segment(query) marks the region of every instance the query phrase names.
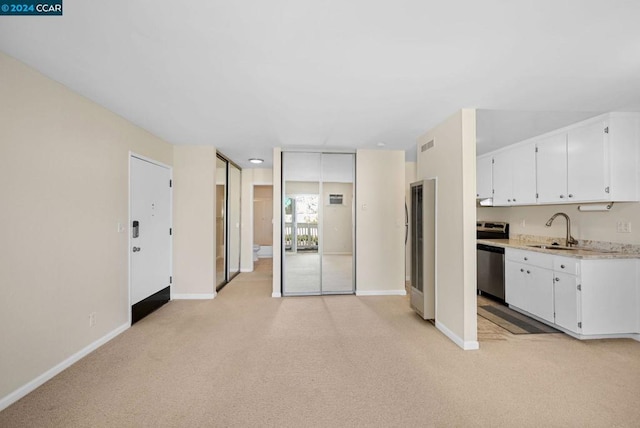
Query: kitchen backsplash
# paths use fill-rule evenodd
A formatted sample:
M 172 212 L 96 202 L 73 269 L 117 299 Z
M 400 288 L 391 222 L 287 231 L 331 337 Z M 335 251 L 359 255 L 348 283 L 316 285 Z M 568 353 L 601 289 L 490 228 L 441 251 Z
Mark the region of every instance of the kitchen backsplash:
M 539 243 L 541 238 L 552 236 L 555 240 L 561 239 L 563 241 L 566 234 L 566 223 L 563 218 L 557 218 L 551 227 L 546 227 L 545 224 L 554 213 L 563 212 L 569 215 L 571 219 L 571 233 L 574 238 L 582 242 L 601 242 L 616 245 L 636 247 L 640 245 L 640 203 L 620 203 L 616 202 L 610 211 L 604 212 L 584 212 L 578 211 L 578 204 L 550 205 L 503 207 L 477 207 L 477 219 L 488 221 L 501 221 L 510 223 L 510 235 L 534 235 Z M 627 233 L 620 233 L 617 226 L 620 221 L 630 226 Z

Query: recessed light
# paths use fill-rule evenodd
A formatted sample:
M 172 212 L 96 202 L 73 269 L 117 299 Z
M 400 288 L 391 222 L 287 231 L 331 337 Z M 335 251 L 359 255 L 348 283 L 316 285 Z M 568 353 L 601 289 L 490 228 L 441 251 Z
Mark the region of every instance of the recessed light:
M 250 158 L 249 161 L 250 162 L 254 164 L 260 164 L 264 162 L 264 160 L 263 159 L 255 158 Z

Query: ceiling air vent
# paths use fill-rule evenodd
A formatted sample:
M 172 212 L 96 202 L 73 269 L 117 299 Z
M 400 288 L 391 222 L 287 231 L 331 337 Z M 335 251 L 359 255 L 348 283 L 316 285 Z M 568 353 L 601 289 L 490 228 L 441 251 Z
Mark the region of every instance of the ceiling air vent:
M 425 151 L 434 147 L 434 140 L 432 140 L 426 143 L 421 146 L 421 152 L 425 152 Z

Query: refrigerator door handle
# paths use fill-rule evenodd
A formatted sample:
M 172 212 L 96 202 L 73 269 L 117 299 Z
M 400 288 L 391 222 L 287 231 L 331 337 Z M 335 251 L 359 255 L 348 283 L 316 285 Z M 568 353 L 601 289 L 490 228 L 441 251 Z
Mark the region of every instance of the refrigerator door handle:
M 409 222 L 408 209 L 406 201 L 404 206 L 405 210 L 405 245 L 406 245 L 408 240 Z

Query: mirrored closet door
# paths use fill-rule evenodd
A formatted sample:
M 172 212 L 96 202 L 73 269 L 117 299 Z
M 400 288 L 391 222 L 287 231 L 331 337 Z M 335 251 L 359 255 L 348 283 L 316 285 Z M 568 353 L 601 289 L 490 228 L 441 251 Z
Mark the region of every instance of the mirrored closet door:
M 284 152 L 283 157 L 283 258 L 283 295 L 353 294 L 354 290 L 354 214 L 354 155 L 349 153 L 314 153 Z

